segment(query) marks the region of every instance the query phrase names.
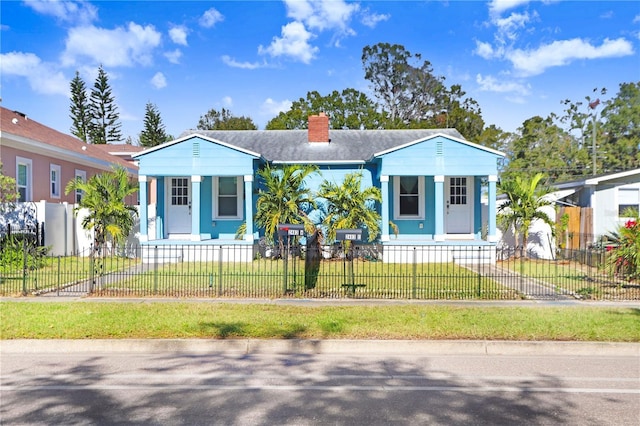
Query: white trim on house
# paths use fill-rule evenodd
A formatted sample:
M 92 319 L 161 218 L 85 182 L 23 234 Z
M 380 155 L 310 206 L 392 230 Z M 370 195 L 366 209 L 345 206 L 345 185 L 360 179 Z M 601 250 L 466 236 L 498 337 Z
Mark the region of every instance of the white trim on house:
M 237 220 L 243 218 L 244 182 L 244 178 L 237 176 L 217 176 L 213 178 L 213 199 L 212 220 Z M 219 209 L 220 207 L 219 198 L 224 197 L 231 198 L 235 196 L 236 200 L 236 216 L 224 215 L 220 215 Z M 219 179 L 235 178 L 236 182 L 236 195 L 220 195 L 219 192 L 220 186 Z
M 16 183 L 17 189 L 20 194 L 20 188 L 24 188 L 24 200 L 20 198 L 19 201 L 32 201 L 33 195 L 33 169 L 32 160 L 24 157 L 16 156 Z M 23 183 L 20 182 L 20 178 L 19 169 L 21 165 L 26 166 L 25 182 Z
M 441 137 L 478 149 L 497 155 L 504 157 L 506 157 L 506 154 L 496 150 L 477 144 L 471 142 L 466 140 L 442 133 L 436 133 L 436 134 L 423 138 L 416 140 L 382 151 L 373 154 L 373 157 L 378 157 L 416 144 L 436 138 Z
M 421 220 L 425 219 L 425 181 L 424 176 L 393 176 L 394 192 L 394 220 Z M 418 215 L 401 215 L 400 208 L 400 182 L 402 178 L 412 178 L 415 177 L 418 179 Z
M 199 138 L 207 141 L 213 143 L 247 154 L 258 158 L 262 158 L 261 154 L 215 139 L 197 133 L 193 133 L 186 136 L 177 139 L 172 141 L 167 142 L 131 155 L 132 158 L 136 158 L 150 153 L 158 150 L 166 148 L 193 138 Z
M 49 175 L 50 181 L 50 187 L 49 185 L 50 193 L 51 198 L 59 199 L 61 196 L 61 166 L 57 164 L 50 163 Z
M 75 169 L 74 179 L 81 178 L 83 183 L 87 181 L 86 172 L 86 171 L 79 169 Z M 76 188 L 74 200 L 76 204 L 80 203 L 81 200 L 84 195 L 83 191 Z

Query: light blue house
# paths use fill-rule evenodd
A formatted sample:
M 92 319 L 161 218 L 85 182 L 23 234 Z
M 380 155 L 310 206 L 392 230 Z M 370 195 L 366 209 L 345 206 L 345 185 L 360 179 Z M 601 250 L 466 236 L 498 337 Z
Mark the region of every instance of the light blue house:
M 266 163 L 276 166 L 283 164 L 317 164 L 322 174 L 308 181 L 309 188 L 315 189 L 324 178 L 340 184 L 346 174 L 358 171 L 363 173 L 363 185 L 380 187 L 383 201 L 378 207 L 382 220 L 382 231 L 378 238 L 383 246 L 404 245 L 493 245 L 496 241 L 496 198 L 497 164 L 503 153 L 466 141 L 455 129 L 403 130 L 329 130 L 329 119 L 323 114 L 309 117 L 309 130 L 269 131 L 192 131 L 175 140 L 144 151 L 133 156 L 139 163 L 141 240 L 142 244 L 227 245 L 253 245 L 263 233 L 253 221 L 258 190 L 257 170 Z M 235 239 L 236 230 L 245 221 L 247 232 L 243 240 Z M 388 225 L 391 220 L 400 232 L 395 234 Z M 149 199 L 155 200 L 155 208 L 149 206 Z M 152 179 L 156 185 L 147 185 Z M 153 196 L 147 192 L 153 187 Z

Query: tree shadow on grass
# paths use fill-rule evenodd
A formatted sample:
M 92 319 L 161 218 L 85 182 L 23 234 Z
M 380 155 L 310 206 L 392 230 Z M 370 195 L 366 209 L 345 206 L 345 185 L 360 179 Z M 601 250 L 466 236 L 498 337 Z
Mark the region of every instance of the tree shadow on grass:
M 230 338 L 245 338 L 251 334 L 249 323 L 233 322 L 199 322 L 196 329 L 205 336 L 221 339 Z M 268 326 L 262 325 L 265 335 L 260 337 L 264 338 L 293 339 L 302 338 L 308 327 L 298 324 L 292 324 L 290 325 L 272 325 Z

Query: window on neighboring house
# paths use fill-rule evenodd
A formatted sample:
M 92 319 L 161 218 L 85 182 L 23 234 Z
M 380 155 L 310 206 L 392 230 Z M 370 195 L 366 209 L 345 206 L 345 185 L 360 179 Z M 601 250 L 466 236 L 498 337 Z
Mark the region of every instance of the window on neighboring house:
M 239 219 L 242 218 L 243 180 L 237 177 L 216 177 L 214 184 L 214 217 L 218 219 Z
M 633 216 L 637 216 L 640 210 L 640 189 L 636 188 L 618 188 L 618 214 L 619 218 L 626 218 L 630 216 L 630 215 L 626 213 L 633 213 Z
M 86 182 L 86 172 L 82 170 L 77 170 L 76 168 L 75 173 L 75 178 L 76 180 L 80 179 L 82 182 Z M 76 189 L 75 194 L 75 202 L 76 204 L 80 203 L 84 195 L 83 191 L 79 189 Z
M 18 157 L 16 159 L 16 181 L 19 197 L 18 201 L 22 202 L 31 201 L 32 195 L 32 160 L 24 158 Z
M 61 173 L 61 168 L 59 165 L 51 164 L 50 167 L 50 196 L 53 198 L 60 198 Z
M 395 195 L 394 212 L 395 219 L 420 219 L 424 218 L 424 178 L 419 176 L 400 176 L 394 178 L 394 191 Z

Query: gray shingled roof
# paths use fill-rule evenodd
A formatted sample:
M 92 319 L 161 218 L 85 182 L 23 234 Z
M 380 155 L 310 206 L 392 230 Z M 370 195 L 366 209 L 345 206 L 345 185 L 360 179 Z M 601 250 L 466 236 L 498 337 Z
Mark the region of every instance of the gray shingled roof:
M 259 153 L 267 160 L 271 162 L 302 162 L 317 163 L 343 161 L 356 162 L 370 160 L 375 153 L 395 148 L 416 141 L 442 134 L 461 140 L 465 140 L 456 129 L 423 129 L 419 130 L 329 130 L 330 143 L 308 143 L 308 130 L 276 130 L 218 131 L 190 130 L 183 133 L 179 139 L 195 134 L 199 134 L 243 149 Z

